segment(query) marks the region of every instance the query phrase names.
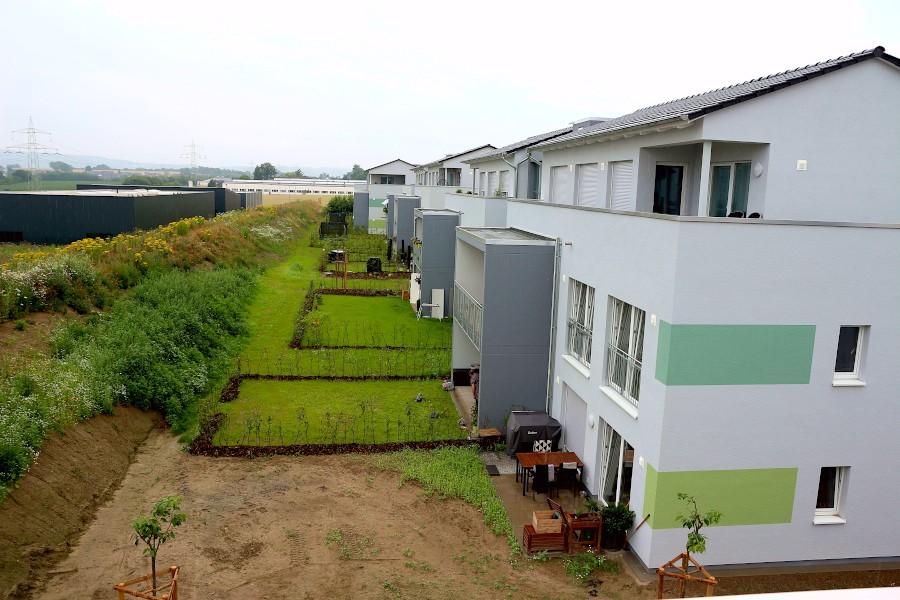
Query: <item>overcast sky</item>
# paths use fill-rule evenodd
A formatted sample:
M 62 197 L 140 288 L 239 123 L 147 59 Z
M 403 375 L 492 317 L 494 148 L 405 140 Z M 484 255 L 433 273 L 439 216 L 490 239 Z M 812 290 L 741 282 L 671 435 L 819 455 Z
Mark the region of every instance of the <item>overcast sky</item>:
M 646 106 L 882 45 L 892 54 L 900 57 L 900 1 L 885 1 L 625 2 L 524 1 L 378 2 L 315 2 L 152 0 L 6 0 L 0 16 L 0 144 L 23 142 L 9 131 L 25 127 L 30 115 L 36 127 L 53 133 L 52 143 L 63 152 L 159 163 L 177 162 L 192 138 L 204 149 L 201 164 L 213 166 L 248 165 L 267 161 L 281 165 L 372 166 L 400 157 L 416 164 L 487 143 L 499 146 L 591 116 L 612 117 Z

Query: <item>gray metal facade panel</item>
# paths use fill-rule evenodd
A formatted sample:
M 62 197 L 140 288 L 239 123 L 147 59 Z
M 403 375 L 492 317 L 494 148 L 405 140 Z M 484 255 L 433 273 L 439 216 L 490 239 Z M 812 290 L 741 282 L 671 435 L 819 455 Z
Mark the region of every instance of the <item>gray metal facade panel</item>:
M 194 191 L 190 193 L 143 196 L 134 198 L 134 227 L 139 229 L 148 230 L 186 218 L 197 216 L 208 218 L 214 217 L 216 213 L 216 201 L 214 193 L 210 191 L 198 191 L 195 187 Z M 239 203 L 239 197 L 234 193 Z
M 393 235 L 396 235 L 396 244 L 401 247 L 404 245 L 408 248 L 414 235 L 414 210 L 419 207 L 421 200 L 419 197 L 407 197 L 397 196 L 395 198 L 396 230 Z
M 479 427 L 496 427 L 501 429 L 512 408 L 531 410 L 546 410 L 546 393 L 548 358 L 548 353 L 522 354 L 518 355 L 496 354 L 483 351 L 479 384 Z
M 536 252 L 534 247 L 529 248 L 485 253 L 484 306 L 482 347 L 485 351 L 503 348 L 507 353 L 530 352 L 536 347 L 549 351 L 551 313 L 554 266 L 554 247 L 537 247 L 542 251 Z
M 354 227 L 368 227 L 369 205 L 369 192 L 354 192 L 353 213 L 353 223 Z
M 135 227 L 134 202 L 135 198 L 110 196 L 80 196 L 29 194 L 2 194 L 0 198 L 0 232 L 20 232 L 25 241 L 41 244 L 67 244 L 85 237 L 89 234 L 93 236 L 111 236 L 132 231 Z

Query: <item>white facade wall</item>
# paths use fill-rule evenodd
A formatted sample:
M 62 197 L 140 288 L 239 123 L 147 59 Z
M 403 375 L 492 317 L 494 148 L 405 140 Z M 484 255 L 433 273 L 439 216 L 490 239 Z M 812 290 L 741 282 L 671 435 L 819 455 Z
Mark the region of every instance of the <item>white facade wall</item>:
M 396 160 L 389 163 L 374 168 L 367 171 L 367 175 L 369 184 L 388 185 L 391 184 L 380 184 L 381 176 L 400 176 L 404 177 L 404 181 L 392 185 L 413 185 L 415 182 L 415 174 L 412 169 L 415 166 L 402 160 Z
M 900 382 L 894 363 L 900 354 L 900 323 L 893 309 L 900 304 L 900 270 L 868 256 L 900 256 L 900 227 L 856 227 L 749 220 L 719 220 L 616 213 L 600 209 L 565 208 L 541 203 L 510 201 L 508 224 L 563 239 L 556 335 L 555 378 L 551 413 L 564 423 L 563 386 L 568 386 L 588 403 L 588 413 L 605 420 L 636 449 L 630 505 L 642 519 L 647 467 L 638 466 L 639 457 L 659 471 L 794 468 L 798 470 L 791 523 L 710 528 L 710 549 L 703 562 L 710 565 L 897 556 L 900 544 L 891 532 L 900 529 L 900 519 L 891 508 L 900 492 L 900 441 L 895 431 L 900 415 L 894 392 Z M 815 325 L 815 344 L 809 384 L 666 386 L 655 378 L 659 332 L 651 323 L 651 315 L 668 323 L 711 324 Z M 646 311 L 640 403 L 636 419 L 602 392 L 610 295 Z M 596 288 L 591 367 L 586 373 L 565 358 L 569 280 L 573 278 Z M 871 335 L 865 358 L 865 388 L 832 387 L 838 330 L 849 323 L 870 325 Z M 813 525 L 819 470 L 824 466 L 851 466 L 841 513 L 848 521 L 841 525 Z M 656 567 L 683 550 L 684 532 L 679 529 L 654 530 L 646 525 L 628 539 L 645 565 Z M 590 490 L 597 493 L 598 427 L 587 428 L 585 443 L 586 480 Z M 835 273 L 852 273 L 854 277 L 834 277 Z

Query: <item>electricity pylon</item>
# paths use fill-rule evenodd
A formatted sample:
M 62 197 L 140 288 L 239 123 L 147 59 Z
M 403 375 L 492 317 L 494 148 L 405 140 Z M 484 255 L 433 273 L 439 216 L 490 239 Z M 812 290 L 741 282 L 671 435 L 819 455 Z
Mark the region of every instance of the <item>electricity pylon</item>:
M 37 138 L 38 135 L 43 135 L 52 136 L 49 132 L 42 131 L 34 128 L 32 118 L 29 116 L 29 125 L 27 128 L 13 131 L 12 134 L 25 134 L 27 139 L 25 143 L 8 146 L 5 151 L 8 153 L 23 153 L 27 154 L 27 167 L 30 174 L 29 190 L 34 191 L 40 189 L 39 172 L 40 164 L 39 154 L 59 154 L 58 149 L 50 146 L 38 143 Z
M 198 164 L 198 159 L 207 158 L 203 155 L 198 153 L 199 148 L 192 138 L 192 143 L 185 146 L 185 151 L 181 156 L 181 158 L 189 158 L 191 162 L 190 182 L 194 180 Z

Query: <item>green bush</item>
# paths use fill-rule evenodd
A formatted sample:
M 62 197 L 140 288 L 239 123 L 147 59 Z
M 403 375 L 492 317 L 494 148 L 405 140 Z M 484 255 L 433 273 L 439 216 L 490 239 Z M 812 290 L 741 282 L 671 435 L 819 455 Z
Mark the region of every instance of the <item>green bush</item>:
M 146 409 L 161 410 L 172 424 L 177 424 L 188 404 L 207 390 L 211 382 L 223 377 L 240 336 L 246 335 L 245 314 L 255 285 L 249 272 L 239 270 L 221 269 L 216 271 L 187 273 L 173 271 L 137 286 L 130 297 L 117 303 L 98 338 L 103 344 L 91 361 L 97 370 L 108 374 L 123 387 L 127 403 Z

